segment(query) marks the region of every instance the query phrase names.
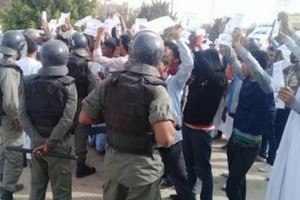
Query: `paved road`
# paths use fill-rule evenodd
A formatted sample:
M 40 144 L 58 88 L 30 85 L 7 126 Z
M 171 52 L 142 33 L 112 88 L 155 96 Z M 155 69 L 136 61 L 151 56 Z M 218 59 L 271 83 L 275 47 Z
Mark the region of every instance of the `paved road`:
M 88 164 L 96 167 L 97 173 L 94 175 L 80 179 L 75 178 L 75 162 L 72 163 L 73 169 L 73 188 L 72 188 L 74 200 L 102 200 L 102 189 L 104 173 L 104 165 L 103 167 L 104 156 L 96 152 L 93 148 L 89 148 L 88 160 Z M 222 186 L 225 183 L 226 179 L 220 175 L 227 169 L 227 165 L 226 152 L 219 148 L 225 143 L 225 139 L 214 141 L 213 148 L 212 165 L 214 180 L 214 200 L 227 200 L 225 192 L 221 190 Z M 257 169 L 262 163 L 256 163 L 252 167 L 250 172 L 247 177 L 247 200 L 264 200 L 265 191 L 267 186 L 267 182 L 265 180 L 266 174 L 258 172 Z M 30 186 L 30 168 L 26 167 L 23 171 L 20 182 L 25 184 L 25 189 L 13 195 L 16 200 L 27 200 L 29 196 Z M 168 200 L 168 196 L 175 193 L 174 188 L 172 188 L 162 190 L 162 194 L 163 200 Z M 46 199 L 52 199 L 51 189 L 49 185 Z

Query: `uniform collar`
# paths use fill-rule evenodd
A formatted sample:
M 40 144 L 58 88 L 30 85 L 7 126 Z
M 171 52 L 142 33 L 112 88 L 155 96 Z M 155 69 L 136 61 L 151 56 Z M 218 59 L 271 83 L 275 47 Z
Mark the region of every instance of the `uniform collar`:
M 0 59 L 1 66 L 2 65 L 4 66 L 9 65 L 16 65 L 16 62 L 9 59 L 5 59 L 4 58 Z
M 67 75 L 69 71 L 68 70 L 67 66 L 63 65 L 61 66 L 50 66 L 44 67 L 43 65 L 43 67 L 39 69 L 38 74 L 40 76 L 62 76 Z
M 159 78 L 160 77 L 160 73 L 159 72 L 155 66 L 141 63 L 129 58 L 127 62 L 124 65 L 124 67 L 126 71 L 133 72 L 138 74 L 154 76 Z

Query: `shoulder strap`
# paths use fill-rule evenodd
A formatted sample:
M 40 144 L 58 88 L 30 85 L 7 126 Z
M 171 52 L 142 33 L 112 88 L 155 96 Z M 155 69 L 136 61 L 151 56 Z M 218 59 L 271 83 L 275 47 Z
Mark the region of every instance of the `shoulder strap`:
M 34 74 L 32 75 L 24 76 L 24 80 L 25 84 L 30 82 L 40 77 L 38 76 L 40 75 Z
M 113 84 L 115 84 L 118 80 L 121 75 L 126 73 L 126 71 L 115 71 L 117 72 L 112 72 L 110 77 L 106 79 L 110 79 L 110 82 Z
M 23 74 L 23 72 L 21 68 L 16 64 L 9 62 L 0 62 L 0 67 L 7 68 L 12 68 L 19 72 L 22 76 Z
M 80 65 L 85 64 L 83 63 L 87 63 L 88 66 L 88 62 L 89 62 L 92 60 L 87 57 L 83 57 L 79 55 L 74 52 L 73 51 L 70 55 L 70 58 L 73 58 L 70 60 L 74 60 L 76 61 L 75 64 L 79 66 Z
M 79 66 L 84 64 L 88 66 L 88 64 L 89 60 L 83 57 L 81 57 L 77 56 L 76 65 L 78 65 Z
M 64 84 L 65 85 L 69 85 L 75 82 L 75 79 L 72 77 L 66 75 L 61 77 L 60 77 L 56 80 Z
M 158 85 L 160 85 L 165 87 L 165 88 L 167 87 L 165 82 L 162 80 L 156 77 L 144 75 L 143 77 L 146 84 L 155 85 L 153 86 Z

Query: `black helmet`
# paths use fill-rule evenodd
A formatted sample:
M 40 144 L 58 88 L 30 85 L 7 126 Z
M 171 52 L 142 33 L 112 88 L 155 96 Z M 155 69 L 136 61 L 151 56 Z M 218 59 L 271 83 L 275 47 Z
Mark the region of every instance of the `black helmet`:
M 83 34 L 76 32 L 72 34 L 71 40 L 71 44 L 72 48 L 76 49 L 83 48 L 87 48 L 88 45 L 87 40 L 87 39 Z
M 25 38 L 24 37 L 20 31 L 12 30 L 4 33 L 1 43 L 0 48 L 0 53 L 2 53 L 5 55 L 13 55 L 21 52 L 21 51 L 24 47 L 26 44 Z
M 88 44 L 87 39 L 83 34 L 76 32 L 72 34 L 70 41 L 71 48 L 74 49 L 74 50 L 79 56 L 86 57 L 88 56 L 87 50 Z
M 164 48 L 164 44 L 162 39 L 159 34 L 149 30 L 144 30 L 142 31 L 137 33 L 134 37 L 131 44 L 129 52 L 129 57 L 134 60 L 141 63 L 151 65 L 157 65 L 161 59 L 163 55 Z
M 43 67 L 39 70 L 38 74 L 40 75 L 49 76 L 60 76 L 68 74 L 68 70 L 67 66 L 69 53 L 68 48 L 66 44 L 59 40 L 50 40 L 43 45 L 40 51 L 40 56 Z

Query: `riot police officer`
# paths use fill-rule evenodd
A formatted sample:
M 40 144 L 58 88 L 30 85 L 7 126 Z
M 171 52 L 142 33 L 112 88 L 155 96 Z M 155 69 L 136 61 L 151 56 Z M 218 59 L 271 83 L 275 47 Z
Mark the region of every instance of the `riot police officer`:
M 4 33 L 0 47 L 0 51 L 3 55 L 3 57 L 0 61 L 0 122 L 0 135 L 1 139 L 0 150 L 0 179 L 2 183 L 2 199 L 7 200 L 13 199 L 13 192 L 20 190 L 24 187 L 22 184 L 17 184 L 22 172 L 23 164 L 22 160 L 23 158 L 22 153 L 8 151 L 4 150 L 7 145 L 14 146 L 22 146 L 23 144 L 22 130 L 21 130 L 17 116 L 18 116 L 19 98 L 19 94 L 22 90 L 23 86 L 22 71 L 15 61 L 21 58 L 21 52 L 25 45 L 25 39 L 20 32 L 12 30 Z
M 69 59 L 67 66 L 69 70 L 68 76 L 74 77 L 78 95 L 78 105 L 75 120 L 75 133 L 74 137 L 75 143 L 75 152 L 77 156 L 77 164 L 76 177 L 81 178 L 95 173 L 96 171 L 95 167 L 90 167 L 86 165 L 87 145 L 87 141 L 89 129 L 89 126 L 83 125 L 78 123 L 78 116 L 80 112 L 81 108 L 81 102 L 88 94 L 91 91 L 96 87 L 97 81 L 96 76 L 94 75 L 89 67 L 90 60 L 88 56 L 87 47 L 87 40 L 85 36 L 80 33 L 76 32 L 72 35 L 70 43 L 71 47 L 71 51 Z
M 166 147 L 172 144 L 174 138 L 175 130 L 172 123 L 173 117 L 171 110 L 170 100 L 163 81 L 159 79 L 160 75 L 157 69 L 158 64 L 163 54 L 164 45 L 160 36 L 152 31 L 141 31 L 134 36 L 132 43 L 128 61 L 125 65 L 125 71 L 108 78 L 99 84 L 94 91 L 89 94 L 83 101 L 82 110 L 79 119 L 80 123 L 89 124 L 104 118 L 106 122 L 108 146 L 106 153 L 105 166 L 106 177 L 104 191 L 104 200 L 123 200 L 127 199 L 138 200 L 142 199 L 155 200 L 160 199 L 160 192 L 159 181 L 162 174 L 163 166 L 160 155 L 156 146 L 158 144 Z
M 70 160 L 59 158 L 40 156 L 45 152 L 50 150 L 67 154 L 71 152 L 69 129 L 73 122 L 77 106 L 77 93 L 74 78 L 67 76 L 68 70 L 66 65 L 68 60 L 68 47 L 62 42 L 58 40 L 50 40 L 43 45 L 40 52 L 42 65 L 43 67 L 39 70 L 37 75 L 32 75 L 26 78 L 25 83 L 25 91 L 20 102 L 20 113 L 19 118 L 22 126 L 30 138 L 34 149 L 33 153 L 36 155 L 32 157 L 31 178 L 31 184 L 30 200 L 44 200 L 49 179 L 52 187 L 53 199 L 58 199 L 71 200 L 72 176 Z

